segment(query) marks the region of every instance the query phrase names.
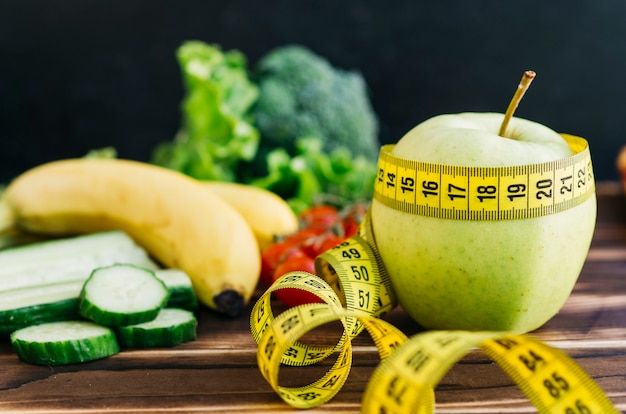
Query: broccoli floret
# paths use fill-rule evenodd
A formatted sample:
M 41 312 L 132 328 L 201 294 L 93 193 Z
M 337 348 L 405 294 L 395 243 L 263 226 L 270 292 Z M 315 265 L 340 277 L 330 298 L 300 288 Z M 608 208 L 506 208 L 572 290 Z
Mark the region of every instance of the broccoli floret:
M 330 152 L 339 147 L 349 148 L 353 156 L 362 156 L 370 160 L 376 160 L 380 149 L 378 138 L 378 121 L 369 99 L 366 82 L 361 74 L 355 71 L 345 71 L 334 67 L 327 61 L 302 45 L 288 45 L 274 49 L 260 59 L 253 75 L 259 89 L 259 97 L 252 110 L 254 122 L 261 134 L 263 144 L 273 148 L 281 147 L 294 154 L 296 138 L 308 136 L 315 136 L 322 139 L 324 152 Z

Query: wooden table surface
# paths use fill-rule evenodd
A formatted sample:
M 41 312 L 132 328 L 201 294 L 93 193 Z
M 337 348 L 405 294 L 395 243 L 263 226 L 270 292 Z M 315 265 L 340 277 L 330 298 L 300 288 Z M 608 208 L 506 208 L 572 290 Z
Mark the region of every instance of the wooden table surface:
M 0 412 L 49 413 L 84 412 L 182 413 L 189 412 L 301 412 L 283 403 L 262 377 L 256 365 L 256 346 L 250 334 L 247 315 L 234 319 L 223 318 L 205 309 L 198 311 L 198 340 L 169 349 L 127 350 L 106 359 L 71 366 L 47 367 L 29 365 L 18 360 L 7 338 L 0 342 Z M 598 221 L 592 246 L 582 273 L 573 293 L 560 313 L 533 335 L 566 352 L 594 378 L 619 410 L 626 411 L 626 199 L 618 183 L 599 183 Z M 449 371 L 436 389 L 437 413 L 532 413 L 536 411 L 507 376 L 479 351 L 472 351 Z M 307 412 L 358 413 L 364 388 L 379 359 L 371 339 L 365 333 L 354 340 L 353 366 L 345 386 L 332 401 Z M 325 366 L 281 369 L 281 383 L 319 379 Z M 409 336 L 421 330 L 400 308 L 384 317 Z M 322 327 L 318 335 L 336 339 L 338 333 L 335 326 Z

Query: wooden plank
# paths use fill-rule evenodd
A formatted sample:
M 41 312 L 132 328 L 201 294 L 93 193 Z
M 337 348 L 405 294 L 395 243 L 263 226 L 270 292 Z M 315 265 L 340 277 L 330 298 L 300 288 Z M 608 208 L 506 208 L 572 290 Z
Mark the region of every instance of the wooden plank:
M 128 412 L 140 413 L 205 412 L 300 412 L 283 403 L 262 377 L 256 365 L 256 346 L 250 334 L 247 317 L 232 319 L 221 317 L 206 309 L 199 311 L 198 340 L 171 349 L 127 350 L 110 358 L 74 366 L 40 367 L 18 361 L 7 339 L 0 341 L 0 411 L 25 413 Z M 594 378 L 620 410 L 626 410 L 626 198 L 618 191 L 599 197 L 598 224 L 588 259 L 573 293 L 559 314 L 532 334 L 569 354 Z M 436 390 L 437 413 L 531 413 L 536 411 L 507 376 L 479 351 L 472 351 L 446 374 Z M 379 360 L 371 339 L 364 334 L 354 341 L 354 363 L 346 385 L 333 400 L 312 412 L 358 412 L 363 391 Z M 326 361 L 318 366 L 301 368 L 281 368 L 281 385 L 301 385 L 319 378 L 333 361 Z M 384 317 L 410 336 L 422 330 L 399 308 Z M 333 343 L 339 335 L 337 325 L 316 329 L 315 336 L 321 343 Z

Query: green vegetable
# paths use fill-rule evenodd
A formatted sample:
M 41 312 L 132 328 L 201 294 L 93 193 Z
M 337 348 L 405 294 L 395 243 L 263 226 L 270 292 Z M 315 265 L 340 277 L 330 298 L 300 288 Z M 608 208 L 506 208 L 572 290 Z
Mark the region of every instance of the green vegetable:
M 180 308 L 194 310 L 199 306 L 198 301 L 189 276 L 183 271 L 179 269 L 159 269 L 154 270 L 156 277 L 160 279 L 165 285 L 169 292 L 169 298 L 166 306 L 169 307 Z
M 60 288 L 61 292 L 51 292 L 48 286 L 41 288 L 33 288 L 31 294 L 51 300 L 40 301 L 34 305 L 18 307 L 0 311 L 0 336 L 4 337 L 17 330 L 28 326 L 57 321 L 65 321 L 77 319 L 82 319 L 78 312 L 78 294 L 80 290 L 80 286 L 76 286 L 70 291 L 71 286 L 56 286 Z M 63 295 L 63 288 L 67 288 L 67 294 Z M 53 297 L 55 293 L 59 293 L 59 297 Z
M 79 306 L 79 312 L 82 316 L 95 322 L 107 326 L 123 326 L 147 322 L 155 319 L 162 308 L 166 305 L 169 293 L 165 285 L 155 274 L 152 270 L 134 265 L 120 263 L 109 266 L 96 268 L 84 284 L 80 295 Z
M 27 327 L 16 331 L 11 334 L 11 342 L 19 358 L 26 362 L 39 365 L 55 366 L 89 361 L 107 357 L 118 353 L 120 349 L 114 332 L 109 328 L 85 321 L 63 321 L 61 322 L 53 322 Z
M 191 312 L 186 310 L 174 308 L 166 308 L 161 310 L 157 317 L 153 320 L 145 323 L 126 326 L 117 328 L 117 332 L 119 343 L 122 347 L 131 348 L 172 347 L 195 339 L 196 335 L 197 321 L 195 315 Z
M 117 158 L 117 152 L 116 148 L 111 146 L 101 148 L 89 150 L 84 156 L 84 158 L 109 159 Z
M 72 319 L 78 315 L 78 299 L 83 285 L 94 268 L 120 263 L 132 263 L 145 267 L 156 267 L 145 250 L 140 247 L 127 235 L 121 231 L 111 231 L 67 238 L 45 241 L 8 248 L 0 251 L 0 334 L 5 335 L 17 329 L 36 323 Z
M 155 149 L 151 162 L 179 171 L 196 178 L 210 180 L 233 181 L 237 180 L 236 169 L 239 162 L 253 159 L 257 151 L 259 140 L 259 132 L 251 122 L 248 113 L 258 94 L 258 88 L 248 77 L 246 57 L 237 50 L 223 52 L 218 45 L 209 45 L 199 41 L 187 41 L 178 49 L 177 56 L 183 76 L 186 93 L 182 105 L 182 126 L 174 140 L 160 145 Z
M 297 214 L 315 203 L 324 203 L 342 206 L 353 202 L 371 199 L 376 171 L 376 166 L 368 160 L 361 156 L 354 158 L 345 147 L 337 147 L 328 154 L 322 150 L 322 141 L 316 137 L 296 139 L 296 155 L 290 156 L 284 148 L 275 149 L 267 155 L 269 172 L 267 176 L 253 180 L 253 185 L 273 191 L 285 199 Z
M 259 61 L 254 74 L 254 78 L 259 88 L 259 98 L 252 109 L 255 123 L 261 133 L 263 146 L 274 148 L 285 148 L 292 155 L 295 150 L 296 140 L 303 137 L 315 136 L 321 139 L 323 151 L 329 153 L 338 148 L 345 148 L 353 157 L 362 156 L 371 161 L 377 160 L 380 147 L 378 140 L 378 121 L 370 103 L 366 83 L 361 74 L 355 71 L 345 71 L 334 67 L 325 59 L 301 45 L 289 45 L 273 49 Z
M 302 45 L 290 45 L 274 49 L 260 59 L 253 73 L 249 73 L 245 56 L 235 49 L 224 53 L 217 45 L 209 45 L 196 40 L 182 43 L 177 53 L 186 92 L 182 108 L 182 127 L 173 141 L 161 144 L 153 153 L 153 162 L 199 179 L 242 182 L 268 189 L 288 200 L 296 213 L 318 202 L 330 202 L 339 205 L 371 198 L 377 157 L 380 149 L 377 119 L 369 100 L 366 83 L 360 72 L 340 70 Z M 98 151 L 90 156 L 108 156 L 110 152 Z

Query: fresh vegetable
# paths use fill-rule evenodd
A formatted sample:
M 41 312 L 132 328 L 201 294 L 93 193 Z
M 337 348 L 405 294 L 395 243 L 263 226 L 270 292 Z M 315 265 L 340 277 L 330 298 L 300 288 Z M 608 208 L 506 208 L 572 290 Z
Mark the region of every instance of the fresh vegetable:
M 270 286 L 273 282 L 276 269 L 281 263 L 289 258 L 306 255 L 303 249 L 304 242 L 309 238 L 303 238 L 298 235 L 289 237 L 282 241 L 272 244 L 262 251 L 262 269 L 260 278 L 260 282 L 265 286 Z
M 92 149 L 83 156 L 86 158 L 97 158 L 104 159 L 117 158 L 117 152 L 116 148 L 111 146 L 103 147 L 102 148 Z
M 200 179 L 228 181 L 235 181 L 238 162 L 252 160 L 256 153 L 259 141 L 259 132 L 251 122 L 248 112 L 258 95 L 258 88 L 248 77 L 246 57 L 240 52 L 235 50 L 223 52 L 218 45 L 209 45 L 199 41 L 189 41 L 182 44 L 177 51 L 177 58 L 182 72 L 186 94 L 182 106 L 182 125 L 173 141 L 163 143 L 156 148 L 153 155 L 153 162 Z
M 252 185 L 271 190 L 287 200 L 294 211 L 298 213 L 311 206 L 321 203 L 332 203 L 338 206 L 342 206 L 359 201 L 370 199 L 372 195 L 376 171 L 376 166 L 362 157 L 352 158 L 348 150 L 341 147 L 335 149 L 329 153 L 324 152 L 321 147 L 322 143 L 320 139 L 315 137 L 309 137 L 296 140 L 296 153 L 293 157 L 283 148 L 278 148 L 270 152 L 267 156 L 268 175 L 251 180 Z
M 124 263 L 94 268 L 87 280 L 78 279 L 73 281 L 29 286 L 0 293 L 0 304 L 21 304 L 14 308 L 0 311 L 0 332 L 11 335 L 11 341 L 20 359 L 29 363 L 45 365 L 58 365 L 82 362 L 109 356 L 120 351 L 119 342 L 128 347 L 141 347 L 172 346 L 195 339 L 197 321 L 192 311 L 164 306 L 184 306 L 191 310 L 198 306 L 188 275 L 177 269 L 152 269 Z M 55 256 L 64 247 L 74 247 L 79 251 L 83 240 L 86 246 L 95 241 L 105 242 L 113 236 L 126 235 L 120 232 L 110 232 L 48 242 L 44 242 L 0 252 L 0 258 L 7 265 L 14 259 L 27 259 L 25 252 L 45 262 L 46 256 Z M 80 262 L 81 256 L 73 257 L 69 249 L 59 263 L 53 263 L 52 268 Z M 25 299 L 38 298 L 41 304 L 19 307 Z M 118 339 L 109 327 L 117 329 Z M 102 246 L 105 253 L 107 245 L 103 242 Z
M 163 282 L 169 291 L 168 301 L 166 305 L 168 307 L 195 310 L 198 306 L 198 302 L 190 278 L 186 273 L 179 269 L 158 269 L 154 270 L 154 275 Z
M 268 287 L 284 274 L 294 271 L 304 271 L 315 274 L 314 260 L 318 256 L 356 234 L 368 208 L 368 203 L 354 203 L 339 210 L 335 207 L 330 205 L 316 205 L 309 208 L 299 214 L 300 227 L 298 231 L 271 245 L 264 249 L 261 256 L 262 262 L 262 271 L 260 280 L 263 285 Z M 318 297 L 301 289 L 278 289 L 274 294 L 278 300 L 288 307 L 306 303 L 314 303 L 319 301 Z
M 8 302 L 10 306 L 18 306 L 13 308 L 4 309 L 0 311 L 0 336 L 4 338 L 6 336 L 17 330 L 28 326 L 57 321 L 64 321 L 80 319 L 78 311 L 78 293 L 81 289 L 80 284 L 75 284 L 78 286 L 55 286 L 52 288 L 72 288 L 67 292 L 60 292 L 62 296 L 53 296 L 55 292 L 51 292 L 49 287 L 37 288 L 32 288 L 29 295 L 35 296 L 42 299 L 40 301 L 46 303 L 39 303 L 32 305 L 10 305 L 16 302 Z M 23 295 L 11 296 L 12 300 L 18 301 Z M 22 290 L 19 294 L 27 292 Z M 1 295 L 4 300 L 6 295 L 2 295 Z
M 196 339 L 196 333 L 197 321 L 195 315 L 191 312 L 186 310 L 173 308 L 166 308 L 161 310 L 156 318 L 151 321 L 139 324 L 125 326 L 117 328 L 117 333 L 119 344 L 125 348 L 138 348 L 171 347 Z
M 32 324 L 71 319 L 78 315 L 77 304 L 82 286 L 94 268 L 120 262 L 130 263 L 149 268 L 156 266 L 144 250 L 140 247 L 123 231 L 110 231 L 81 236 L 44 241 L 0 250 L 0 334 L 5 335 L 15 330 Z
M 142 347 L 172 346 L 195 339 L 197 323 L 193 311 L 163 307 L 173 305 L 186 306 L 189 310 L 198 306 L 188 275 L 177 269 L 159 269 L 155 270 L 124 263 L 95 268 L 87 280 L 83 280 L 28 286 L 0 294 L 0 304 L 21 304 L 17 307 L 0 311 L 0 332 L 11 335 L 11 341 L 21 360 L 34 364 L 58 365 L 82 362 L 109 356 L 120 351 L 118 341 L 127 347 Z M 5 264 L 10 262 L 8 255 L 19 251 L 18 258 L 25 259 L 24 252 L 32 252 L 33 257 L 45 260 L 45 254 L 58 253 L 59 247 L 68 246 L 84 240 L 86 245 L 94 239 L 102 240 L 118 232 L 112 232 L 36 244 L 0 253 Z M 61 267 L 78 261 L 70 250 L 57 266 Z M 38 298 L 41 304 L 20 307 L 24 299 Z M 108 327 L 118 328 L 118 339 Z
M 316 228 L 320 227 L 325 229 L 335 224 L 339 218 L 339 211 L 336 206 L 320 204 L 310 207 L 302 212 L 300 215 L 300 219 L 303 227 L 307 228 L 311 227 Z
M 107 326 L 123 326 L 147 322 L 154 319 L 167 302 L 169 293 L 164 283 L 155 276 L 154 272 L 148 269 L 126 264 L 117 264 L 94 269 L 82 288 L 79 300 L 79 312 L 82 316 L 95 322 Z
M 301 45 L 290 45 L 274 49 L 260 59 L 254 73 L 254 79 L 259 87 L 259 98 L 252 108 L 254 122 L 261 133 L 260 149 L 257 155 L 257 169 L 250 183 L 275 192 L 287 200 L 295 211 L 299 212 L 314 204 L 331 202 L 340 205 L 371 198 L 375 174 L 375 163 L 380 147 L 378 140 L 378 122 L 369 100 L 365 80 L 359 72 L 342 70 L 333 66 L 325 59 Z M 264 164 L 265 169 L 258 170 L 258 163 Z
M 11 342 L 19 358 L 26 362 L 39 365 L 55 366 L 89 361 L 107 357 L 118 353 L 120 349 L 114 332 L 109 328 L 86 321 L 64 321 L 60 322 L 52 322 L 23 328 L 11 333 Z
M 318 297 L 309 292 L 296 288 L 278 289 L 274 294 L 278 300 L 288 307 L 298 306 L 299 305 L 309 303 L 317 303 L 321 301 Z M 287 273 L 295 271 L 304 271 L 315 274 L 315 268 L 314 259 L 305 255 L 296 256 L 288 258 L 278 265 L 274 274 L 274 281 Z
M 258 283 L 260 271 L 260 252 L 255 236 L 249 225 L 237 211 L 197 180 L 166 168 L 131 160 L 79 158 L 55 161 L 38 166 L 25 172 L 13 180 L 6 190 L 6 199 L 18 219 L 20 226 L 30 231 L 60 236 L 69 234 L 95 232 L 110 229 L 122 229 L 150 254 L 162 267 L 177 268 L 187 273 L 192 280 L 198 300 L 209 307 L 226 315 L 236 316 L 243 312 Z
M 352 156 L 362 156 L 371 161 L 377 158 L 380 146 L 378 140 L 378 121 L 370 103 L 366 83 L 362 75 L 356 71 L 347 71 L 334 67 L 325 59 L 302 45 L 288 45 L 276 48 L 261 58 L 254 71 L 253 77 L 259 88 L 259 97 L 252 109 L 255 123 L 261 133 L 263 146 L 274 148 L 285 148 L 290 153 L 294 153 L 296 140 L 303 137 L 316 137 L 322 140 L 322 151 L 329 153 L 338 148 L 348 149 Z
M 341 70 L 303 46 L 293 45 L 278 48 L 261 57 L 254 70 L 249 70 L 245 55 L 238 50 L 222 51 L 219 46 L 190 40 L 179 47 L 177 54 L 186 92 L 182 106 L 182 126 L 173 141 L 163 143 L 155 149 L 151 162 L 203 180 L 218 181 L 234 181 L 270 190 L 285 199 L 296 213 L 316 203 L 329 202 L 340 205 L 371 197 L 379 146 L 377 138 L 378 122 L 369 100 L 364 79 L 359 72 Z M 93 157 L 111 156 L 110 150 L 91 153 Z

